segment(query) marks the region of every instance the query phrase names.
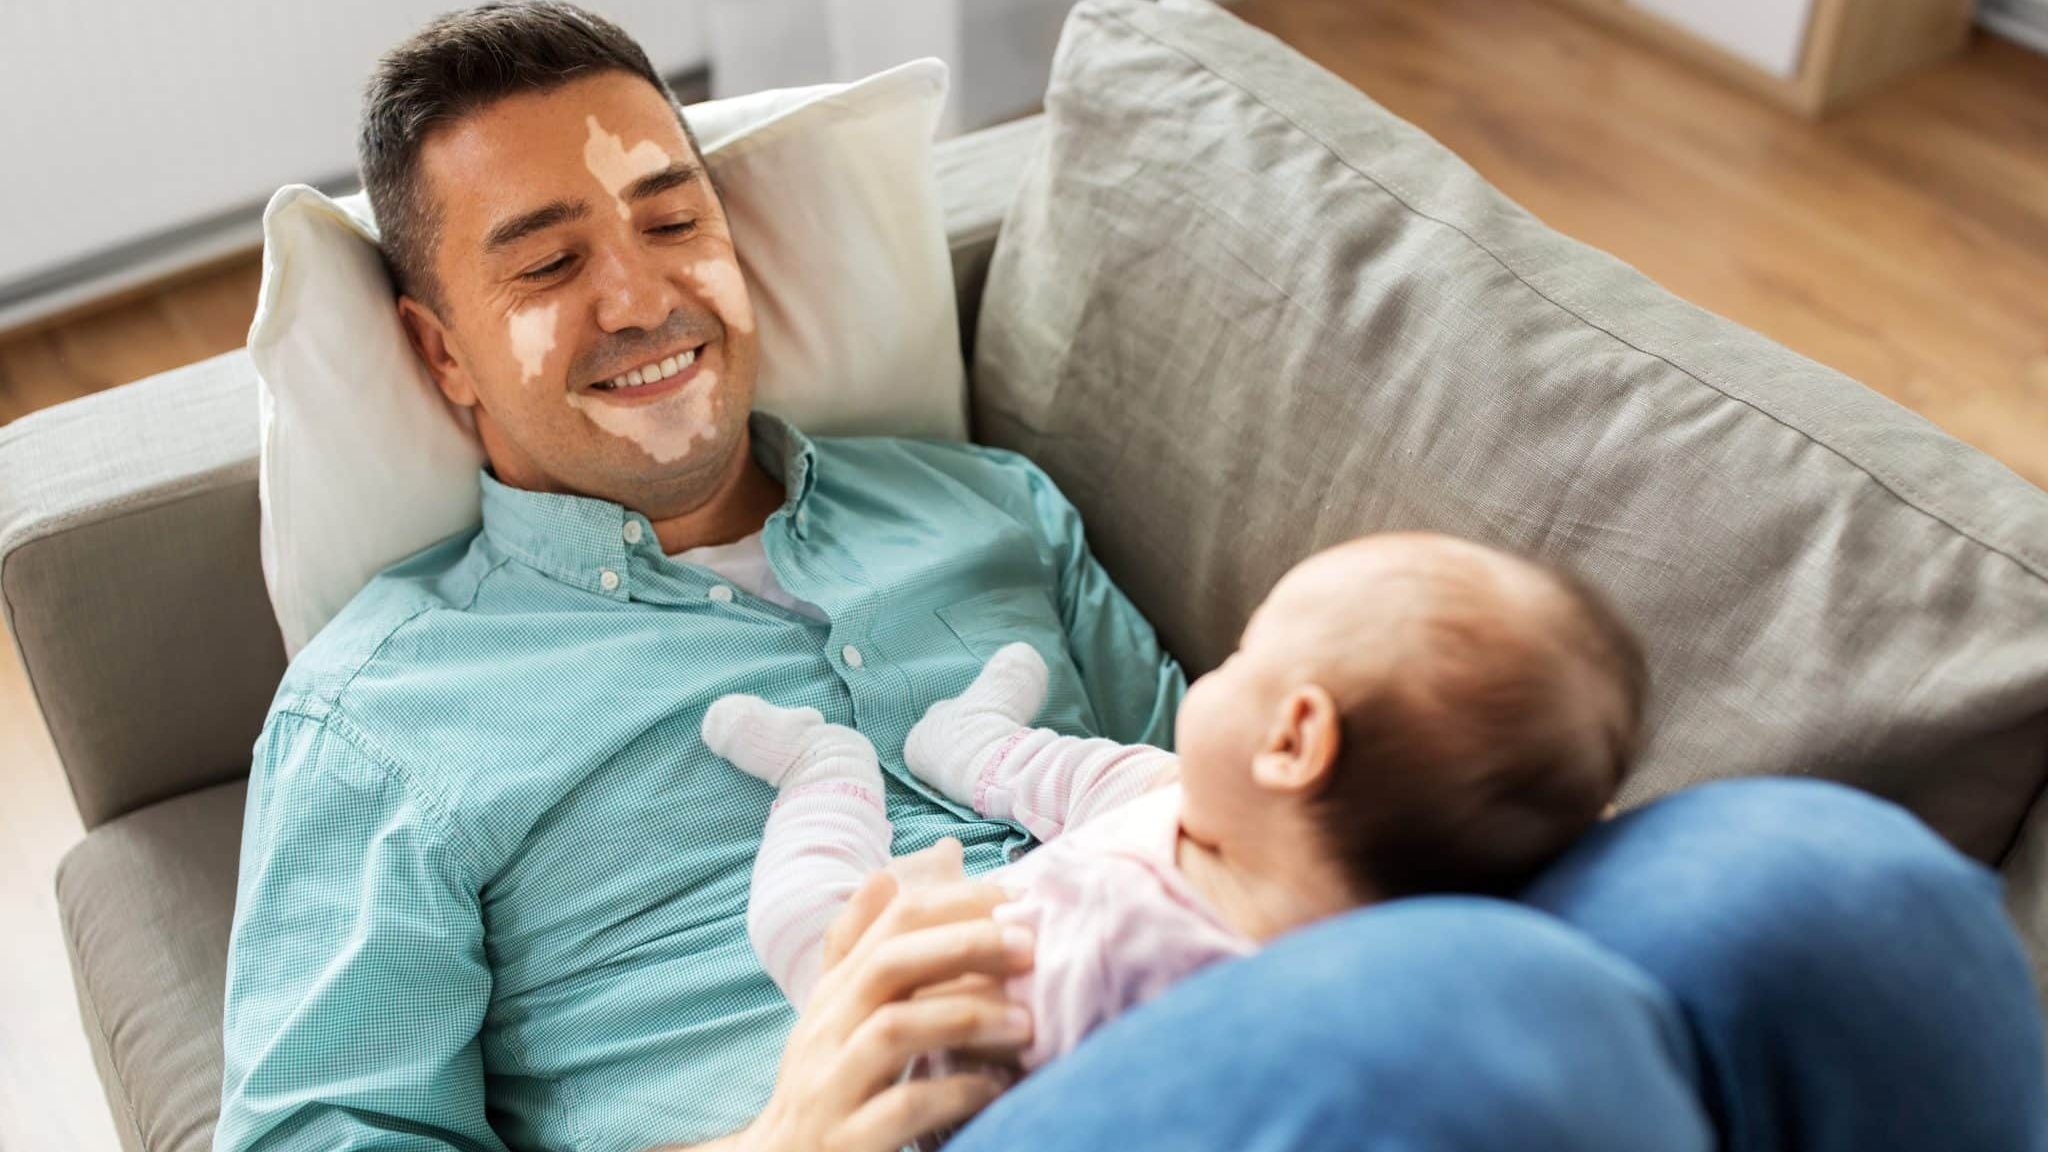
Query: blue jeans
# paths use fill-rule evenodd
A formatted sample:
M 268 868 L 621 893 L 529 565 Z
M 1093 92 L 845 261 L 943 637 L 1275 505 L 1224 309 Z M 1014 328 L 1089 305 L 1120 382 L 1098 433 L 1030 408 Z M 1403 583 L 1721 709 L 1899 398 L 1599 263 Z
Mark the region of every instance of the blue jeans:
M 1668 797 L 1600 826 L 1515 902 L 1459 897 L 1414 898 L 1363 909 L 1282 938 L 1248 959 L 1214 967 L 1112 1024 L 1005 1096 L 957 1136 L 948 1152 L 1333 1149 L 1810 1152 L 2041 1152 L 2048 1149 L 2048 1070 L 2035 991 L 1993 875 L 1953 851 L 1901 808 L 1843 787 L 1810 781 L 1753 780 L 1711 784 Z

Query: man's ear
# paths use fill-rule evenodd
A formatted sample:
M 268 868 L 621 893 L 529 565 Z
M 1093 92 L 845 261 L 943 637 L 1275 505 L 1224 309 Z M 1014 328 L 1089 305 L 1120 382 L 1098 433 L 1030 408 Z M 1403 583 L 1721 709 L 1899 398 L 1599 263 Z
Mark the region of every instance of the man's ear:
M 1291 690 L 1280 702 L 1263 748 L 1253 758 L 1252 773 L 1255 784 L 1272 791 L 1308 796 L 1320 790 L 1328 779 L 1339 748 L 1341 733 L 1338 709 L 1331 695 L 1322 686 L 1310 683 Z
M 465 408 L 477 406 L 478 400 L 473 381 L 456 354 L 445 326 L 433 310 L 408 295 L 401 295 L 397 302 L 400 319 L 412 349 L 449 402 Z

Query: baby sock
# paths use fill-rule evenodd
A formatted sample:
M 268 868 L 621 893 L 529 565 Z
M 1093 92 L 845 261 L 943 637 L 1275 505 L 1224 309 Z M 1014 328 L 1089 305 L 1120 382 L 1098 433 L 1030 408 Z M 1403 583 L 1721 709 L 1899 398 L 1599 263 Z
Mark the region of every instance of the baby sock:
M 1044 660 L 1029 643 L 1017 642 L 1005 646 L 992 656 L 975 681 L 959 696 L 933 704 L 907 736 L 904 751 L 906 765 L 920 778 L 937 786 L 950 800 L 970 804 L 988 756 L 1001 741 L 1029 725 L 1041 709 L 1048 689 L 1049 673 Z
M 721 697 L 707 710 L 700 730 L 706 746 L 747 773 L 786 792 L 810 784 L 836 780 L 865 785 L 880 797 L 882 784 L 876 752 L 865 736 L 850 727 L 826 723 L 816 708 L 780 708 L 756 696 L 738 694 Z

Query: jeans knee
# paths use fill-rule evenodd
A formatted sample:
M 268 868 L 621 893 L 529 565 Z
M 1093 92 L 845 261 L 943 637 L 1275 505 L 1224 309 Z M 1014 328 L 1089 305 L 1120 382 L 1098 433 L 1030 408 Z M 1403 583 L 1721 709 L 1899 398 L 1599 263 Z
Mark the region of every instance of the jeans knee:
M 1531 887 L 1524 899 L 1584 927 L 1602 941 L 1637 934 L 1669 934 L 1677 920 L 1694 926 L 1677 934 L 1688 953 L 1739 950 L 1753 968 L 1784 970 L 1772 954 L 1842 950 L 1867 959 L 1873 949 L 1895 945 L 1901 923 L 1910 921 L 1924 932 L 1946 924 L 1970 938 L 2001 938 L 2007 934 L 1997 879 L 1987 869 L 1962 855 L 1901 806 L 1843 785 L 1811 779 L 1764 778 L 1713 783 L 1674 794 L 1605 824 Z
M 1807 778 L 1758 778 L 1715 782 L 1670 796 L 1657 803 L 1671 807 L 1678 818 L 1721 825 L 1750 839 L 1754 851 L 1781 867 L 1818 864 L 1853 885 L 1900 882 L 1983 888 L 1990 879 L 1989 872 L 1962 855 L 1903 806 L 1838 782 Z
M 1524 900 L 1559 917 L 1648 972 L 1682 1004 L 1700 1055 L 1708 1098 L 1733 1147 L 1769 1146 L 1765 1138 L 1796 1114 L 1834 1135 L 1814 1147 L 1884 1147 L 1868 1129 L 1883 1118 L 1950 1116 L 1948 1148 L 2020 1147 L 2006 1138 L 2037 1123 L 2041 1110 L 2042 1035 L 2031 977 L 1994 877 L 1896 805 L 1839 785 L 1807 780 L 1727 781 L 1674 794 L 1600 826 L 1524 892 Z
M 1507 901 L 1453 896 L 1399 900 L 1330 920 L 1277 941 L 1258 960 L 1218 976 L 1214 997 L 1251 997 L 1263 986 L 1283 985 L 1324 1008 L 1292 1020 L 1305 1038 L 1367 1061 L 1410 1062 L 1417 1047 L 1432 1053 L 1426 1073 L 1477 1091 L 1513 1086 L 1503 1067 L 1491 1067 L 1504 1050 L 1584 1065 L 1592 1035 L 1685 1071 L 1690 1060 L 1677 1007 L 1649 975 L 1554 918 Z M 1277 1046 L 1291 1043 L 1283 1031 L 1270 1034 Z M 1397 990 L 1399 995 L 1370 995 L 1365 990 Z
M 988 1147 L 1025 1146 L 1025 1136 L 1053 1146 L 1095 1145 L 1119 1134 L 1164 1147 L 1185 1124 L 1202 1147 L 1291 1148 L 1386 1146 L 1595 1149 L 1707 1147 L 1707 1125 L 1693 1082 L 1693 1057 L 1676 1005 L 1649 977 L 1549 917 L 1506 902 L 1463 898 L 1403 900 L 1352 913 L 1281 938 L 1255 956 L 1207 971 L 1111 1025 L 990 1109 Z

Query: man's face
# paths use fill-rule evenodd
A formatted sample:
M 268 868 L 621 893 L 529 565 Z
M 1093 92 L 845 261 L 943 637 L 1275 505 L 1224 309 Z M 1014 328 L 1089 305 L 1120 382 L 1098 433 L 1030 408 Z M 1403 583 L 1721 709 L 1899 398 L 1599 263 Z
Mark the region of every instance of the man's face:
M 474 407 L 481 436 L 499 479 L 514 486 L 615 499 L 657 519 L 695 509 L 715 492 L 744 436 L 759 357 L 752 312 L 724 212 L 670 105 L 656 88 L 626 72 L 604 72 L 540 93 L 507 97 L 428 137 L 421 151 L 422 172 L 440 221 L 435 259 L 444 298 L 438 315 L 408 297 L 399 306 L 423 359 L 451 402 Z

